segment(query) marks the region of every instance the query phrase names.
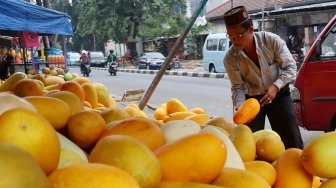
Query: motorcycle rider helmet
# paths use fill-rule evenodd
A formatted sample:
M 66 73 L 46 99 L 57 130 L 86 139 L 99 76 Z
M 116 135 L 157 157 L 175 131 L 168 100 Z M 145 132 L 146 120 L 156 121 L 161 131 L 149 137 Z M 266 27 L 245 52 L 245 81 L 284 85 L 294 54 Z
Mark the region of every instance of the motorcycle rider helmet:
M 113 53 L 114 51 L 115 50 L 110 50 L 110 53 Z
M 82 50 L 82 54 L 86 54 L 87 52 L 84 50 Z

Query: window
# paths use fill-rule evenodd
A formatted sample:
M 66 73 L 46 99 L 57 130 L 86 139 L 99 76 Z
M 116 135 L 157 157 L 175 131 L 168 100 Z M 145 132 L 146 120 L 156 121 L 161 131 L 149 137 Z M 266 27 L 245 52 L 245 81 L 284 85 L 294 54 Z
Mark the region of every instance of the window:
M 321 56 L 324 57 L 331 57 L 336 56 L 336 25 L 334 25 L 330 31 L 329 31 L 327 35 L 323 41 L 321 45 Z
M 209 51 L 216 51 L 217 50 L 218 40 L 219 39 L 209 39 L 207 42 L 206 49 Z
M 219 44 L 218 51 L 225 51 L 226 49 L 226 39 L 220 39 Z

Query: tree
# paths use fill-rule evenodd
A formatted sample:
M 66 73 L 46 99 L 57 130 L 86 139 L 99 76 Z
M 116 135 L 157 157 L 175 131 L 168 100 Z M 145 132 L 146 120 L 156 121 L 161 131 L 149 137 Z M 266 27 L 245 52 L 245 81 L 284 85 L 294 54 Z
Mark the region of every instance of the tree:
M 72 37 L 77 51 L 81 49 L 95 49 L 103 51 L 105 43 L 110 39 L 112 39 L 118 43 L 128 42 L 127 40 L 136 38 L 138 36 L 146 38 L 155 38 L 161 36 L 173 36 L 180 33 L 186 22 L 184 11 L 185 8 L 183 0 L 73 0 L 72 7 L 68 2 L 68 0 L 54 0 L 50 2 L 50 6 L 56 10 L 68 13 L 71 17 L 74 33 Z M 176 11 L 176 7 L 181 9 L 180 11 Z
M 73 27 L 74 32 L 75 30 L 75 28 L 78 22 L 78 16 L 79 16 L 78 12 L 76 8 L 78 4 L 78 0 L 73 0 L 71 5 L 68 1 L 69 0 L 52 0 L 50 3 L 50 8 L 56 10 L 67 13 L 70 17 L 71 19 L 71 23 Z M 76 51 L 80 51 L 82 45 L 81 41 L 87 41 L 85 40 L 80 40 L 81 37 L 77 36 L 79 35 L 74 34 L 74 35 L 70 37 L 66 37 L 67 43 L 68 44 L 67 48 L 70 50 Z
M 144 16 L 142 24 L 140 27 L 140 31 L 139 35 L 145 39 L 153 39 L 157 37 L 168 37 L 175 36 L 180 33 L 186 24 L 187 20 L 185 13 L 185 8 L 184 1 L 178 0 L 168 0 L 166 1 L 162 1 L 158 9 L 151 10 L 147 10 L 147 14 Z

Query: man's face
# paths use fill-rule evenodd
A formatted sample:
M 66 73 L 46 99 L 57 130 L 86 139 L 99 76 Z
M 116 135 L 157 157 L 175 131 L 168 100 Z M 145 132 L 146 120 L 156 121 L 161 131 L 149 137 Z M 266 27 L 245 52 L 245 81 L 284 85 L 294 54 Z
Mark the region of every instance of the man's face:
M 251 40 L 253 35 L 252 34 L 253 31 L 252 28 L 250 28 L 246 29 L 240 26 L 236 26 L 238 27 L 228 28 L 227 29 L 227 35 L 230 40 L 234 46 L 240 49 L 244 49 L 246 46 L 250 45 Z

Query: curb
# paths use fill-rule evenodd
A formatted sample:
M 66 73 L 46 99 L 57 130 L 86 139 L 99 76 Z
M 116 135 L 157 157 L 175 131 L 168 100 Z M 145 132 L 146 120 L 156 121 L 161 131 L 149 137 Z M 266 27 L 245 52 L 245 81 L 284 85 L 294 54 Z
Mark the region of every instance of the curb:
M 184 71 L 171 70 L 166 70 L 165 75 L 185 76 L 191 77 L 195 77 L 214 78 L 223 78 L 228 79 L 227 73 L 214 73 L 196 72 Z M 119 72 L 133 73 L 144 74 L 155 74 L 160 70 L 147 70 L 131 69 L 119 68 L 118 71 Z M 91 67 L 91 69 L 98 70 L 103 70 L 107 71 L 107 68 L 93 67 Z

